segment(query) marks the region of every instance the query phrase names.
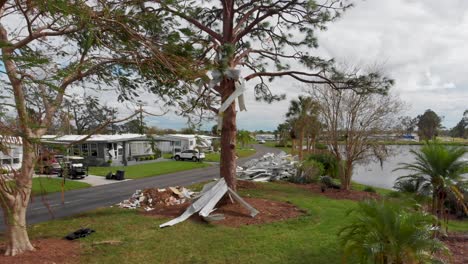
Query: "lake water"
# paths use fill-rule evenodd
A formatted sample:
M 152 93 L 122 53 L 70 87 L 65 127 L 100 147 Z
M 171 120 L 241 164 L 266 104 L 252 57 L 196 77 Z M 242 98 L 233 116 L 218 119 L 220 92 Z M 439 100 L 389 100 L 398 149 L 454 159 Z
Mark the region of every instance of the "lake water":
M 400 167 L 399 163 L 412 163 L 416 160 L 410 152 L 411 149 L 418 150 L 421 146 L 415 145 L 417 146 L 390 146 L 393 155 L 389 157 L 383 162 L 383 167 L 378 160 L 356 165 L 353 172 L 353 181 L 364 184 L 376 187 L 380 187 L 390 189 L 392 188 L 396 179 L 401 176 L 409 174 L 411 172 L 402 170 L 396 171 L 392 171 L 396 168 Z M 468 154 L 463 157 L 468 160 Z M 464 176 L 468 179 L 468 174 Z

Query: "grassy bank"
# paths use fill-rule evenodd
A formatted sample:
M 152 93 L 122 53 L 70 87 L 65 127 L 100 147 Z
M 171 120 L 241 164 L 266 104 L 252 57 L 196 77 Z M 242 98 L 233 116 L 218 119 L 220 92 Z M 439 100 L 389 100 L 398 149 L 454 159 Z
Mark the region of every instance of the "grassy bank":
M 238 149 L 237 148 L 236 153 L 239 158 L 242 158 L 250 156 L 256 153 L 256 149 L 252 149 L 248 148 L 250 149 Z M 212 152 L 214 153 L 205 153 L 205 160 L 203 161 L 214 162 L 219 162 L 220 160 L 220 153 L 216 153 Z
M 341 263 L 342 252 L 337 233 L 348 221 L 347 211 L 356 206 L 356 202 L 348 200 L 334 200 L 288 184 L 264 183 L 260 189 L 240 191 L 243 197 L 256 197 L 289 202 L 306 211 L 305 215 L 298 218 L 269 224 L 233 228 L 190 221 L 186 221 L 173 227 L 159 229 L 158 225 L 168 220 L 145 217 L 132 210 L 109 208 L 99 210 L 76 217 L 42 223 L 29 228 L 32 238 L 60 238 L 70 232 L 82 227 L 91 227 L 97 232 L 79 241 L 82 252 L 80 259 L 80 263 L 250 263 Z M 451 230 L 468 231 L 468 221 L 463 222 L 450 222 Z M 123 242 L 119 245 L 93 245 L 93 241 L 116 240 Z
M 34 195 L 42 195 L 50 193 L 58 192 L 62 192 L 62 185 L 63 179 L 52 178 L 42 177 L 37 178 L 33 178 L 33 182 L 32 193 Z M 75 180 L 66 179 L 64 186 L 64 191 L 66 191 L 91 187 L 91 185 L 86 183 Z
M 94 175 L 100 176 L 104 176 L 111 171 L 114 173 L 118 170 L 125 170 L 125 177 L 129 179 L 135 179 L 148 177 L 171 173 L 188 170 L 207 167 L 211 165 L 199 162 L 183 161 L 164 161 L 162 162 L 157 162 L 135 165 L 128 166 L 104 167 L 89 167 L 89 174 Z

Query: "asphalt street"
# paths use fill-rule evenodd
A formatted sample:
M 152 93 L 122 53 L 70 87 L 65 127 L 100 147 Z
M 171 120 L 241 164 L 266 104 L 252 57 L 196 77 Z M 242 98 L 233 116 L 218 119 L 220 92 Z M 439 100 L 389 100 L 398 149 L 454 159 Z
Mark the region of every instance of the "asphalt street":
M 192 184 L 211 180 L 219 177 L 219 165 L 211 166 L 210 167 L 179 172 L 140 179 L 93 187 L 84 189 L 68 191 L 64 193 L 64 203 L 62 203 L 62 193 L 55 193 L 44 196 L 37 196 L 32 199 L 27 212 L 27 221 L 28 225 L 73 215 L 102 207 L 110 206 L 130 197 L 137 189 L 143 189 L 153 187 L 163 188 L 170 186 L 187 186 Z M 269 152 L 279 152 L 279 150 L 261 145 L 255 145 L 257 152 L 252 156 L 238 160 L 238 166 L 250 159 L 258 158 Z M 3 222 L 0 226 L 0 230 L 4 230 Z

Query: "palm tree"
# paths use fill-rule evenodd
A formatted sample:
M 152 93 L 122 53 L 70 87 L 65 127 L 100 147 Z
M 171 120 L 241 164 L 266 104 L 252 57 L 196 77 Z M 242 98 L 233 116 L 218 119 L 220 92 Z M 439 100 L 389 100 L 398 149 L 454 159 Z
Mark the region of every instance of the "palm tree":
M 311 97 L 299 96 L 297 100 L 291 100 L 289 109 L 285 116 L 291 120 L 294 120 L 293 126 L 299 133 L 299 158 L 302 159 L 303 153 L 303 146 L 304 138 L 307 126 L 315 120 L 317 119 L 317 111 L 318 107 L 317 104 Z
M 445 203 L 448 195 L 453 195 L 467 213 L 467 208 L 464 201 L 462 185 L 463 179 L 462 174 L 468 172 L 468 162 L 461 159 L 464 154 L 468 152 L 464 147 L 451 147 L 440 144 L 436 142 L 428 142 L 418 151 L 413 150 L 409 151 L 417 158 L 415 164 L 405 163 L 400 163 L 401 166 L 395 170 L 409 170 L 413 172 L 412 174 L 398 178 L 397 183 L 409 180 L 418 183 L 419 186 L 430 186 L 432 190 L 432 199 L 431 212 L 437 217 L 439 221 L 445 217 Z
M 237 133 L 236 138 L 237 142 L 238 142 L 243 146 L 241 147 L 245 148 L 245 146 L 253 141 L 253 139 L 249 131 L 245 130 L 239 130 Z
M 360 263 L 387 264 L 420 263 L 433 263 L 439 261 L 434 257 L 434 253 L 444 253 L 448 255 L 449 252 L 446 246 L 440 241 L 432 236 L 431 225 L 433 220 L 432 216 L 418 212 L 413 212 L 402 206 L 386 202 L 378 202 L 374 200 L 359 203 L 358 207 L 351 211 L 352 216 L 354 216 L 349 224 L 339 231 L 339 235 L 344 247 L 344 263 L 351 256 L 357 257 Z

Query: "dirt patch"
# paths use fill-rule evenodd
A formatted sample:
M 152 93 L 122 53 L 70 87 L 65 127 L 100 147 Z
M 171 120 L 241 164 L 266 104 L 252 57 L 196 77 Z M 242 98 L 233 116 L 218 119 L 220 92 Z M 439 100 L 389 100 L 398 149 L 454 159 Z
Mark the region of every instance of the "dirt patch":
M 452 262 L 450 263 L 457 264 L 464 264 L 468 263 L 468 233 L 450 233 L 448 237 L 444 238 L 442 238 L 442 240 L 448 247 L 452 253 Z
M 7 257 L 3 255 L 5 251 L 5 243 L 0 244 L 0 264 L 11 264 L 15 263 L 28 264 L 45 264 L 60 263 L 73 264 L 79 262 L 79 242 L 74 241 L 70 241 L 62 239 L 41 239 L 32 241 L 32 245 L 37 249 L 34 251 L 27 252 L 18 256 L 12 257 Z
M 262 185 L 253 181 L 249 181 L 239 180 L 237 182 L 237 189 L 261 189 L 262 187 Z
M 306 185 L 293 184 L 296 186 L 307 189 L 315 193 L 334 199 L 345 199 L 349 200 L 360 201 L 368 199 L 379 199 L 380 195 L 376 193 L 354 190 L 328 189 L 324 192 L 322 192 L 321 184 L 304 184 Z
M 260 212 L 253 218 L 249 215 L 249 211 L 237 203 L 226 202 L 222 203 L 214 213 L 219 214 L 224 214 L 225 219 L 223 220 L 210 222 L 210 223 L 234 227 L 238 227 L 246 225 L 254 225 L 275 222 L 297 217 L 305 213 L 305 211 L 299 209 L 295 206 L 289 203 L 268 200 L 255 198 L 245 198 L 243 199 Z M 156 217 L 172 218 L 178 216 L 183 213 L 189 204 L 178 205 L 155 209 L 155 210 L 148 212 L 141 212 L 145 215 Z M 196 214 L 189 219 L 198 222 L 203 222 L 203 219 Z

